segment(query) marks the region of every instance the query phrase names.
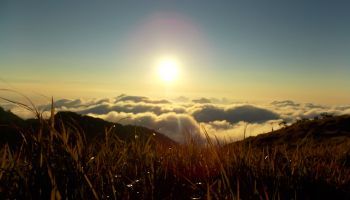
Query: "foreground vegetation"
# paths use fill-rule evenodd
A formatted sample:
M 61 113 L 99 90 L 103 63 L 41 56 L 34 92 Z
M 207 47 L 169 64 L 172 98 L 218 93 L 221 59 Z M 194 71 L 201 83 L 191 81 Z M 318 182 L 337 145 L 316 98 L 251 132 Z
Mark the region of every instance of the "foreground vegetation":
M 156 134 L 151 135 L 147 140 L 137 137 L 138 132 L 132 141 L 127 141 L 119 139 L 111 127 L 106 127 L 104 138 L 87 144 L 83 131 L 76 127 L 63 125 L 58 129 L 55 125 L 53 119 L 47 120 L 41 119 L 38 115 L 39 127 L 33 131 L 19 131 L 23 140 L 13 148 L 9 144 L 2 145 L 0 152 L 0 199 L 23 199 L 177 199 L 328 199 L 350 199 L 350 143 L 347 142 L 335 145 L 302 145 L 292 149 L 288 145 L 258 146 L 243 142 L 226 145 L 220 145 L 208 138 L 205 145 L 197 143 L 193 138 L 188 137 L 187 142 L 183 144 L 172 145 L 155 142 Z

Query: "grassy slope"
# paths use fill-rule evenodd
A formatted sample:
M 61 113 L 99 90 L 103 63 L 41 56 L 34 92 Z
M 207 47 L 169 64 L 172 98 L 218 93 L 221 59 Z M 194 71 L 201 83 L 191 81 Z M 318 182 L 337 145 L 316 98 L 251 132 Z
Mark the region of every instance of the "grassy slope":
M 0 150 L 0 198 L 39 199 L 55 198 L 82 199 L 200 199 L 307 199 L 350 199 L 350 168 L 349 164 L 350 146 L 346 139 L 349 119 L 345 116 L 302 122 L 272 133 L 253 138 L 249 138 L 245 141 L 223 146 L 212 145 L 210 139 L 205 147 L 192 140 L 183 145 L 170 146 L 154 144 L 153 134 L 146 140 L 133 137 L 128 140 L 121 140 L 107 128 L 105 133 L 99 133 L 102 142 L 84 142 L 84 136 L 74 122 L 79 121 L 85 131 L 96 133 L 95 127 L 112 124 L 93 118 L 73 119 L 80 116 L 70 113 L 62 113 L 67 116 L 56 117 L 56 126 L 52 127 L 47 121 L 41 120 L 38 128 L 23 133 L 26 140 L 15 151 L 4 144 Z M 60 127 L 61 122 L 65 124 L 64 128 Z M 119 131 L 124 133 L 129 129 Z

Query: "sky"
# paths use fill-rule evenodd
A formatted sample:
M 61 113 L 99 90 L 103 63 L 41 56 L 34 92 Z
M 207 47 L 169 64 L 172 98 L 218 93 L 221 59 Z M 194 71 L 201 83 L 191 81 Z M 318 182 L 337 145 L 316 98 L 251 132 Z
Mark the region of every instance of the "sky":
M 10 88 L 35 98 L 41 95 L 58 98 L 95 98 L 114 97 L 120 94 L 141 95 L 162 98 L 172 98 L 180 96 L 226 98 L 248 101 L 269 101 L 290 99 L 300 102 L 311 102 L 327 104 L 349 104 L 350 100 L 350 3 L 346 1 L 223 1 L 177 1 L 173 0 L 151 1 L 64 1 L 29 1 L 5 0 L 0 2 L 0 88 Z M 178 76 L 171 82 L 164 82 L 158 75 L 158 63 L 165 58 L 170 58 L 177 63 Z

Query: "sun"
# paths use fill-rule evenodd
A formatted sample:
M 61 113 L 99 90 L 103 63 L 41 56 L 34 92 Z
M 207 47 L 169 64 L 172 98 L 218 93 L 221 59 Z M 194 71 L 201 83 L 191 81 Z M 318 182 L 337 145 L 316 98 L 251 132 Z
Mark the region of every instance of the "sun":
M 160 60 L 160 62 L 158 64 L 158 72 L 160 79 L 164 81 L 165 82 L 172 82 L 177 79 L 178 75 L 178 71 L 179 65 L 177 61 L 174 59 L 168 58 L 166 59 Z

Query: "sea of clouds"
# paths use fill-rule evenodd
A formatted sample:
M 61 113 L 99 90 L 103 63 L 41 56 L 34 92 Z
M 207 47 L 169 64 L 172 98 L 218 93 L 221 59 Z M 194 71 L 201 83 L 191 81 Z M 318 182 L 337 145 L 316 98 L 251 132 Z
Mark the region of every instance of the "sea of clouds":
M 289 100 L 283 101 L 275 101 L 268 103 L 253 103 L 231 102 L 226 99 L 213 99 L 201 98 L 192 100 L 185 97 L 170 100 L 164 99 L 154 99 L 142 96 L 135 96 L 121 95 L 115 98 L 95 99 L 90 99 L 86 100 L 80 99 L 62 99 L 55 101 L 54 105 L 57 111 L 72 111 L 81 114 L 101 118 L 108 121 L 123 124 L 129 124 L 142 126 L 150 128 L 164 134 L 174 140 L 180 142 L 184 141 L 184 136 L 189 134 L 199 138 L 205 138 L 205 131 L 210 137 L 227 141 L 227 142 L 241 139 L 245 136 L 253 136 L 281 128 L 281 122 L 292 123 L 299 119 L 308 118 L 313 118 L 323 113 L 327 113 L 335 115 L 350 114 L 350 105 L 342 105 L 336 106 L 312 104 L 313 103 L 297 103 Z M 11 107 L 10 110 L 16 114 L 24 118 L 32 117 L 31 113 L 25 112 L 17 107 Z M 50 111 L 50 105 L 42 105 L 37 108 L 44 111 Z

